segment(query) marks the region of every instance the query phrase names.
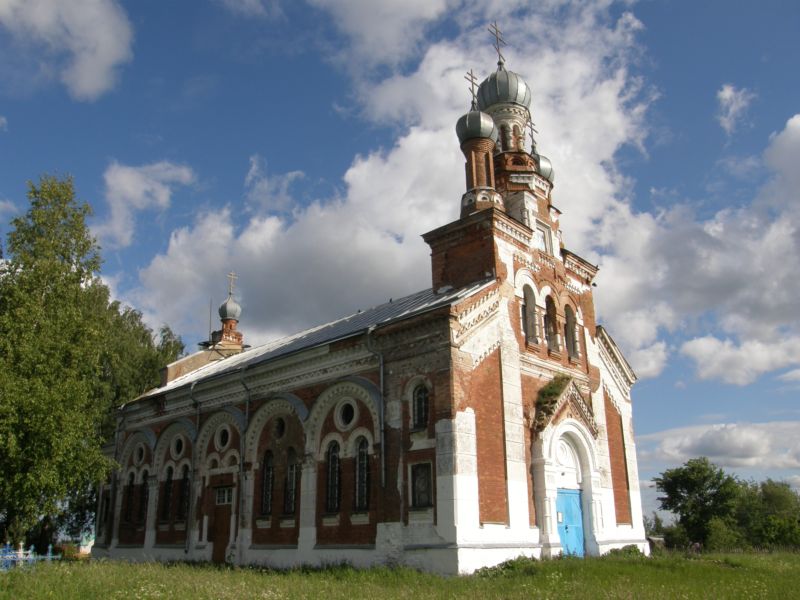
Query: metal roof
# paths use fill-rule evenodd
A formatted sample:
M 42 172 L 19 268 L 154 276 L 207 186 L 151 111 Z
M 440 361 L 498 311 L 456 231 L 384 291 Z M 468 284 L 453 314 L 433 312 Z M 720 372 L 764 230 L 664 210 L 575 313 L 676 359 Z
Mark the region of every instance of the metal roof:
M 429 289 L 367 309 L 337 320 L 305 330 L 290 336 L 269 342 L 265 344 L 208 364 L 173 380 L 166 385 L 146 392 L 140 398 L 149 397 L 239 370 L 245 367 L 275 359 L 300 351 L 363 333 L 370 328 L 381 326 L 422 314 L 438 308 L 456 303 L 490 285 L 495 280 L 491 279 L 457 289 L 441 290 L 437 293 Z

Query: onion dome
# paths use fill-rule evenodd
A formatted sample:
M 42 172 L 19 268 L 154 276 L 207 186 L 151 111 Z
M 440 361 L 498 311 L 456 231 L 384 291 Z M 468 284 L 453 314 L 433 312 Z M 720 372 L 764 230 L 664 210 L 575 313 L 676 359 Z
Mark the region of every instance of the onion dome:
M 529 86 L 519 75 L 500 66 L 500 67 L 480 84 L 477 94 L 477 106 L 479 110 L 485 110 L 492 105 L 503 103 L 509 103 L 516 104 L 528 109 L 531 101 L 531 92 Z
M 241 306 L 235 301 L 231 295 L 229 295 L 225 302 L 220 305 L 218 312 L 221 320 L 234 320 L 238 321 L 242 311 Z
M 555 174 L 554 169 L 550 160 L 546 157 L 542 155 L 537 155 L 538 163 L 538 173 L 543 177 L 548 180 L 551 184 L 554 183 Z
M 462 116 L 457 122 L 456 127 L 456 132 L 461 145 L 468 140 L 479 138 L 491 139 L 497 142 L 498 138 L 498 132 L 494 122 L 491 116 L 483 112 L 477 110 L 473 108 L 474 109 Z

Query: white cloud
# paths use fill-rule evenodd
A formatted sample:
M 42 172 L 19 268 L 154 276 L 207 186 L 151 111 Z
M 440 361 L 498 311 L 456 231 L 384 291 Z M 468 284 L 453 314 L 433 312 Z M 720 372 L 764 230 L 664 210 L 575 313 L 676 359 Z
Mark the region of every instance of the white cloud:
M 426 47 L 418 67 L 405 75 L 391 74 L 373 81 L 358 80 L 365 115 L 380 125 L 394 125 L 401 131 L 393 146 L 356 157 L 343 177 L 344 189 L 340 196 L 321 198 L 288 214 L 276 214 L 272 199 L 285 206 L 296 174 L 267 174 L 259 156 L 252 156 L 244 193 L 251 196 L 247 219 L 226 210 L 205 214 L 189 227 L 174 232 L 168 248 L 141 271 L 136 303 L 155 319 L 201 337 L 206 329 L 208 295 L 223 300 L 226 272 L 238 271 L 243 311 L 241 327 L 249 343 L 258 343 L 280 333 L 288 333 L 430 286 L 430 251 L 419 235 L 456 218 L 463 189 L 463 162 L 453 125 L 470 104 L 462 73 L 479 63 L 485 76 L 494 69 L 495 59 L 487 38 L 485 15 L 480 14 L 455 37 Z M 505 34 L 512 48 L 506 52 L 509 67 L 524 75 L 532 86 L 534 116 L 540 124 L 539 149 L 552 158 L 558 170 L 557 203 L 563 210 L 568 248 L 591 251 L 596 220 L 609 211 L 625 211 L 621 193 L 629 184 L 609 165 L 620 146 L 640 144 L 644 136 L 643 115 L 649 96 L 641 97 L 642 85 L 626 68 L 639 24 L 629 13 L 610 22 L 601 7 L 569 12 L 567 20 L 547 13 L 526 16 Z M 654 339 L 641 346 L 645 370 L 660 370 L 668 350 Z M 427 9 L 412 3 L 408 18 L 428 20 Z M 653 307 L 665 319 L 672 319 L 666 307 Z M 559 29 L 564 35 L 532 33 Z M 266 205 L 255 200 L 268 197 Z
M 41 61 L 46 63 L 53 62 L 62 82 L 67 88 L 72 97 L 79 100 L 93 100 L 114 87 L 120 66 L 131 60 L 133 32 L 125 12 L 116 0 L 84 0 L 80 2 L 63 2 L 59 0 L 4 0 L 0 5 L 0 24 L 12 34 L 16 43 L 27 48 L 36 48 L 41 54 Z
M 637 437 L 637 450 L 644 463 L 675 466 L 697 456 L 705 456 L 720 467 L 744 470 L 754 469 L 760 472 L 800 468 L 800 421 L 780 421 L 761 423 L 736 423 L 692 426 L 667 430 Z
M 788 382 L 800 382 L 800 369 L 795 369 L 779 376 L 780 380 Z
M 135 226 L 135 212 L 151 208 L 166 209 L 169 205 L 174 185 L 190 185 L 195 179 L 194 173 L 190 167 L 163 161 L 136 167 L 121 164 L 114 161 L 104 172 L 105 190 L 105 198 L 109 207 L 109 218 L 94 228 L 94 234 L 110 247 L 125 247 L 132 243 Z
M 294 171 L 281 175 L 268 175 L 266 161 L 260 155 L 256 154 L 249 157 L 250 167 L 244 181 L 246 198 L 250 207 L 271 212 L 289 212 L 295 202 L 289 191 L 292 184 L 305 176 L 302 171 Z
M 8 122 L 6 117 L 1 115 L 0 116 L 0 131 L 6 131 L 7 129 Z
M 730 136 L 737 128 L 744 117 L 748 108 L 757 95 L 746 88 L 738 89 L 732 85 L 725 83 L 717 93 L 717 98 L 719 106 L 719 110 L 717 118 L 724 131 Z
M 426 26 L 438 19 L 450 8 L 460 3 L 456 0 L 383 0 L 379 3 L 372 0 L 309 0 L 309 3 L 330 13 L 337 27 L 349 37 L 352 45 L 341 58 L 348 60 L 354 70 L 365 65 L 369 67 L 384 64 L 395 66 L 411 56 L 417 51 L 426 32 Z
M 230 11 L 237 14 L 248 17 L 262 17 L 270 19 L 281 17 L 284 15 L 279 0 L 218 0 Z
M 751 383 L 764 373 L 800 363 L 800 337 L 764 342 L 749 340 L 738 345 L 729 340 L 720 340 L 710 335 L 688 341 L 681 348 L 682 354 L 690 357 L 696 362 L 698 375 L 702 379 L 720 379 L 729 383 L 744 385 Z
M 5 217 L 5 215 L 12 215 L 17 212 L 17 208 L 15 204 L 11 200 L 0 198 L 0 217 Z

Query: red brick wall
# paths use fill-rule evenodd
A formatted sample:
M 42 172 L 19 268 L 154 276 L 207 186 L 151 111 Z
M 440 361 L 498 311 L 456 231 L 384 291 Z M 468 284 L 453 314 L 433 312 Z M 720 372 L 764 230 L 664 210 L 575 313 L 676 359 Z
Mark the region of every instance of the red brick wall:
M 500 363 L 500 349 L 493 351 L 473 372 L 469 392 L 469 404 L 475 410 L 476 418 L 477 452 L 480 516 L 481 523 L 508 523 L 508 517 L 504 429 Z
M 628 524 L 632 523 L 629 492 L 629 483 L 622 426 L 621 416 L 607 394 L 604 389 L 604 398 L 611 470 L 613 488 L 615 503 L 616 524 Z

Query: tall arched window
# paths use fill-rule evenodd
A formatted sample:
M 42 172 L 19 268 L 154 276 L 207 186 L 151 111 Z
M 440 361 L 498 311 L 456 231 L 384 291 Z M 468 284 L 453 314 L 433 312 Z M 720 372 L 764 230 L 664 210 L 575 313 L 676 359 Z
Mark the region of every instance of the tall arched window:
M 523 288 L 523 309 L 522 314 L 525 337 L 527 343 L 538 344 L 538 336 L 537 315 L 535 297 L 532 288 L 526 284 Z
M 329 513 L 335 513 L 339 511 L 340 503 L 340 475 L 339 444 L 335 441 L 331 441 L 326 452 L 327 463 L 326 494 L 326 511 Z
M 296 511 L 296 495 L 298 467 L 297 454 L 293 448 L 289 448 L 287 452 L 287 459 L 286 472 L 284 486 L 284 501 L 283 512 L 287 515 L 294 515 Z
M 166 477 L 163 486 L 163 494 L 161 510 L 161 521 L 169 521 L 171 513 L 173 474 L 173 469 L 171 466 L 167 468 Z
M 572 307 L 566 305 L 565 313 L 564 338 L 569 358 L 577 359 L 579 355 L 576 332 L 576 318 Z
M 421 384 L 415 388 L 413 393 L 412 412 L 412 429 L 424 429 L 428 427 L 429 413 L 429 390 L 425 385 Z
M 368 443 L 366 437 L 360 437 L 357 441 L 356 446 L 355 469 L 355 484 L 354 507 L 356 511 L 366 511 L 369 507 L 369 466 Z
M 546 299 L 545 326 L 545 332 L 548 349 L 552 351 L 559 351 L 558 336 L 558 332 L 556 310 L 552 297 L 548 296 Z
M 178 512 L 177 516 L 178 520 L 184 520 L 188 514 L 190 495 L 190 486 L 189 469 L 188 465 L 184 465 L 182 471 L 182 475 L 180 483 L 179 494 Z
M 133 508 L 135 485 L 134 481 L 135 481 L 134 475 L 132 472 L 129 476 L 125 496 L 125 505 L 124 520 L 127 522 L 131 522 L 133 513 Z
M 267 451 L 264 457 L 262 475 L 261 502 L 261 515 L 268 515 L 272 514 L 272 504 L 274 485 L 274 461 L 272 451 Z
M 149 476 L 148 471 L 145 470 L 142 475 L 140 498 L 138 514 L 138 521 L 144 523 L 146 520 L 149 497 L 149 485 L 148 478 Z

